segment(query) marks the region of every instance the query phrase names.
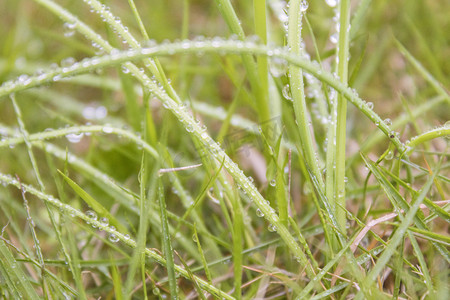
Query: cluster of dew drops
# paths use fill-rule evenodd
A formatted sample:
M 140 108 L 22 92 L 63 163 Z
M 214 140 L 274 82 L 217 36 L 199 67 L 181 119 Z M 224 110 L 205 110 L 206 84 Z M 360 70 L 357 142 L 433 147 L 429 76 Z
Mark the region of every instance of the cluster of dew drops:
M 99 219 L 97 215 L 93 210 L 89 210 L 85 212 L 85 215 L 92 221 L 87 221 L 86 223 L 96 229 L 98 228 L 101 232 L 106 226 L 111 231 L 108 236 L 108 240 L 113 243 L 117 243 L 120 239 L 118 235 L 113 232 L 117 230 L 114 226 L 110 226 L 109 224 L 109 220 L 107 218 L 103 217 Z M 131 237 L 127 234 L 124 235 L 125 240 L 127 240 Z M 100 226 L 97 225 L 95 221 L 98 221 L 100 224 Z

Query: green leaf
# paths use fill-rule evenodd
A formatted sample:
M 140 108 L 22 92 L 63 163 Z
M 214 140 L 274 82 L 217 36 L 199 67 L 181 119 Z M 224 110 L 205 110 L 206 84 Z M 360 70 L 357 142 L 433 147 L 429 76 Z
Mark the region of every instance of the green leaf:
M 110 214 L 108 210 L 96 200 L 85 191 L 76 183 L 64 174 L 59 170 L 58 171 L 59 173 L 79 197 L 81 197 L 99 216 L 104 217 L 108 219 L 110 224 L 116 227 L 118 231 L 124 234 L 128 232 L 125 226 L 118 222 L 116 218 Z

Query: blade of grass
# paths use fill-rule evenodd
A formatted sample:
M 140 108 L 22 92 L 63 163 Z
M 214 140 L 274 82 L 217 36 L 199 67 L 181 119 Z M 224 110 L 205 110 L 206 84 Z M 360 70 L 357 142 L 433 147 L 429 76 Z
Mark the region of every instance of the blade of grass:
M 110 270 L 113 284 L 114 288 L 114 293 L 115 299 L 120 300 L 124 299 L 123 298 L 122 285 L 122 280 L 120 274 L 119 269 L 116 263 L 116 260 L 111 254 L 110 259 L 111 265 Z
M 51 70 L 40 76 L 31 76 L 27 80 L 19 79 L 11 82 L 7 82 L 0 87 L 0 97 L 4 95 L 27 89 L 42 84 L 54 81 L 55 76 L 63 78 L 90 71 L 98 68 L 102 68 L 119 64 L 124 64 L 136 77 L 136 79 L 142 82 L 144 86 L 154 93 L 156 97 L 162 101 L 166 107 L 180 117 L 174 110 L 176 106 L 180 106 L 171 98 L 153 81 L 137 67 L 127 61 L 142 59 L 143 57 L 203 51 L 204 52 L 216 52 L 221 51 L 233 53 L 251 53 L 257 55 L 266 55 L 272 57 L 278 57 L 284 59 L 294 66 L 299 67 L 330 86 L 340 93 L 370 119 L 394 144 L 399 150 L 403 150 L 404 146 L 388 125 L 370 108 L 368 104 L 359 97 L 355 90 L 351 89 L 339 81 L 329 72 L 323 70 L 315 64 L 304 58 L 282 50 L 258 45 L 251 42 L 229 41 L 213 41 L 203 42 L 200 46 L 198 43 L 185 41 L 180 43 L 166 44 L 140 50 L 131 50 L 109 56 L 96 57 L 88 61 L 81 65 L 76 65 L 71 68 Z M 80 28 L 85 34 L 90 36 L 94 41 L 100 43 L 106 47 L 110 46 L 83 24 Z M 34 0 L 37 1 L 50 1 L 48 0 Z M 181 120 L 189 121 L 182 117 Z M 193 122 L 189 124 L 194 126 Z
M 307 109 L 306 106 L 302 71 L 298 66 L 290 65 L 289 68 L 290 77 L 289 78 L 291 95 L 293 102 L 295 116 L 301 141 L 301 148 L 308 168 L 311 169 L 312 176 L 315 176 L 319 182 L 319 188 L 323 189 L 323 180 L 316 161 L 316 155 L 315 153 L 308 121 Z M 290 53 L 300 58 L 302 53 L 301 44 L 301 17 L 304 12 L 300 10 L 302 4 L 300 0 L 295 0 L 290 3 L 289 10 L 288 46 L 290 47 Z
M 61 210 L 62 213 L 73 218 L 78 218 L 110 234 L 114 234 L 122 243 L 130 247 L 135 248 L 137 244 L 133 239 L 111 227 L 91 218 L 80 211 L 66 204 L 62 203 L 59 199 L 41 192 L 32 186 L 24 184 L 20 185 L 18 181 L 10 176 L 0 173 L 0 181 L 5 184 L 14 186 L 17 188 L 23 187 L 27 193 L 29 193 L 57 208 Z M 232 300 L 235 298 L 228 295 L 228 294 L 217 288 L 209 284 L 200 278 L 196 277 L 198 284 L 205 290 L 218 297 Z M 146 256 L 153 259 L 160 264 L 164 266 L 166 265 L 166 260 L 160 255 L 152 249 L 146 248 L 145 251 Z M 174 265 L 175 270 L 184 277 L 190 279 L 186 271 L 178 265 Z
M 397 189 L 389 182 L 386 177 L 381 171 L 382 169 L 375 164 L 370 161 L 362 154 L 363 159 L 366 163 L 371 171 L 379 182 L 394 207 L 396 211 L 402 210 L 406 212 L 411 209 L 410 205 L 406 201 L 401 195 Z M 423 220 L 424 218 L 423 213 L 419 211 L 413 217 L 414 222 L 416 226 L 420 229 L 430 231 L 426 225 Z M 440 245 L 436 243 L 432 243 L 435 248 L 439 251 L 448 262 L 450 262 L 450 255 L 449 251 Z M 413 198 L 416 198 L 420 196 L 420 193 L 413 193 Z M 422 201 L 426 203 L 425 198 Z
M 254 97 L 258 112 L 260 122 L 262 122 L 270 119 L 270 114 L 267 102 L 267 98 L 260 82 L 260 74 L 267 77 L 267 74 L 258 73 L 264 70 L 258 70 L 257 65 L 251 55 L 247 54 L 243 54 L 242 57 L 245 69 L 246 69 L 252 89 L 254 93 Z M 232 34 L 237 35 L 240 40 L 245 40 L 245 34 L 240 21 L 232 5 L 230 0 L 215 0 L 218 9 L 228 26 Z M 263 18 L 260 11 L 262 7 L 261 3 L 257 3 L 255 9 L 258 9 L 258 16 L 255 15 L 255 22 L 258 22 L 260 26 Z M 264 36 L 262 31 L 266 31 L 265 27 L 257 30 Z M 264 6 L 264 17 L 265 15 L 265 4 Z
M 403 238 L 406 231 L 412 222 L 415 215 L 429 190 L 430 189 L 438 170 L 439 170 L 440 162 L 439 162 L 435 171 L 430 175 L 422 189 L 419 195 L 414 199 L 412 204 L 410 208 L 407 212 L 405 216 L 400 225 L 390 240 L 388 245 L 385 249 L 375 265 L 367 275 L 363 282 L 362 290 L 363 290 L 365 295 L 370 295 L 371 287 L 379 274 L 388 262 Z M 363 155 L 363 157 L 368 167 L 373 171 L 377 169 L 374 164 L 369 161 Z M 360 299 L 364 296 L 360 291 L 357 295 L 356 299 Z
M 211 273 L 209 269 L 208 264 L 205 257 L 204 252 L 199 239 L 197 232 L 196 226 L 194 223 L 194 227 L 193 229 L 194 233 L 193 234 L 193 238 L 197 244 L 198 250 L 201 256 L 201 260 L 203 267 L 208 283 L 212 284 L 212 280 Z
M 96 200 L 83 189 L 76 183 L 62 172 L 58 170 L 59 173 L 67 183 L 79 197 L 83 199 L 86 203 L 88 205 L 99 215 L 108 219 L 110 224 L 114 225 L 118 230 L 124 233 L 128 231 L 125 226 L 124 226 L 100 203 Z
M 199 298 L 203 300 L 206 300 L 206 298 L 196 281 L 194 277 L 192 272 L 189 267 L 181 256 L 175 250 L 175 252 L 179 259 L 182 264 L 187 271 L 190 277 L 190 278 L 194 285 L 194 287 L 197 292 Z
M 336 167 L 331 170 L 335 170 L 335 184 L 334 197 L 336 205 L 336 218 L 342 232 L 345 236 L 346 212 L 341 208 L 339 206 L 345 207 L 346 202 L 345 199 L 345 180 L 346 176 L 345 172 L 346 152 L 347 108 L 347 102 L 342 94 L 339 94 L 337 100 L 337 107 L 335 113 L 337 115 L 336 126 L 336 152 L 335 165 Z M 339 36 L 337 52 L 338 61 L 337 72 L 341 82 L 347 86 L 348 78 L 349 44 L 350 40 L 349 34 L 350 30 L 350 0 L 339 0 L 339 17 Z M 329 143 L 329 147 L 335 145 L 330 143 Z
M 126 298 L 131 299 L 131 292 L 133 288 L 135 274 L 140 264 L 145 271 L 145 257 L 141 257 L 144 252 L 147 241 L 147 235 L 149 220 L 149 213 L 150 209 L 149 200 L 146 191 L 149 178 L 148 169 L 148 161 L 145 153 L 143 153 L 141 163 L 139 174 L 140 195 L 139 204 L 140 202 L 139 225 L 137 239 L 137 245 L 134 250 L 125 284 Z M 152 180 L 153 183 L 149 190 L 152 195 L 156 187 L 156 177 L 155 179 L 156 174 L 154 172 Z M 145 278 L 145 272 L 143 275 Z
M 447 103 L 450 103 L 450 96 L 446 90 L 441 86 L 441 83 L 436 80 L 422 65 L 419 61 L 415 59 L 407 49 L 396 39 L 394 39 L 395 42 L 397 46 L 400 51 L 405 57 L 413 66 L 420 74 L 425 80 L 429 82 L 431 86 L 435 89 L 435 91 L 446 99 Z
M 169 231 L 167 215 L 167 211 L 165 199 L 164 194 L 164 189 L 162 179 L 158 177 L 158 195 L 160 211 L 161 225 L 161 236 L 166 262 L 166 266 L 169 279 L 170 294 L 172 299 L 178 299 L 177 283 L 177 279 L 175 273 L 173 251 L 171 239 L 171 235 Z
M 4 243 L 12 248 L 18 253 L 25 258 L 21 259 L 19 258 L 15 258 L 16 262 L 28 262 L 39 268 L 40 267 L 40 263 L 34 259 L 32 258 L 27 254 L 19 249 L 11 243 L 11 242 L 7 240 L 2 236 L 0 236 L 0 238 Z M 69 292 L 71 294 L 75 297 L 82 297 L 78 292 L 77 290 L 73 289 L 70 285 L 53 273 L 48 270 L 49 269 L 44 269 L 45 274 L 60 284 L 62 288 Z M 50 261 L 46 260 L 45 261 L 46 265 L 48 265 Z M 65 262 L 61 262 L 61 265 L 65 265 Z
M 241 299 L 242 292 L 241 289 L 242 282 L 243 260 L 243 236 L 244 230 L 243 213 L 243 209 L 239 200 L 239 197 L 236 192 L 236 196 L 230 199 L 232 203 L 233 209 L 233 226 L 232 233 L 233 247 L 232 252 L 234 271 L 234 295 L 236 299 Z
M 8 290 L 11 294 L 11 296 L 17 299 L 23 298 L 34 299 L 38 299 L 39 297 L 31 284 L 29 279 L 20 266 L 19 267 L 10 251 L 3 240 L 0 243 L 0 272 L 2 275 L 3 281 L 6 281 L 6 285 Z

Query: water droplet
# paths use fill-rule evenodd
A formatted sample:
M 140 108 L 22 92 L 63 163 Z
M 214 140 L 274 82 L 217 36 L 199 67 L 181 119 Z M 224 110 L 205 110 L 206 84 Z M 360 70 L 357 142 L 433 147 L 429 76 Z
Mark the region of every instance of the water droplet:
M 100 219 L 100 223 L 104 226 L 108 226 L 109 225 L 109 221 L 108 218 L 104 217 Z
M 278 229 L 277 228 L 275 225 L 271 224 L 269 224 L 268 229 L 270 232 L 274 232 Z
M 97 220 L 97 215 L 94 211 L 90 210 L 89 210 L 87 211 L 86 211 L 85 215 L 89 218 L 95 221 Z M 86 223 L 90 224 L 89 222 Z
M 282 94 L 284 98 L 288 100 L 292 100 L 291 94 L 290 92 L 290 88 L 289 84 L 287 84 L 283 87 L 282 92 Z
M 348 181 L 348 177 L 344 177 L 344 183 L 347 183 Z
M 83 133 L 71 133 L 66 135 L 67 140 L 71 143 L 79 143 L 84 135 Z
M 287 65 L 286 61 L 280 58 L 276 57 L 275 57 L 271 60 L 270 65 L 270 70 L 273 76 L 276 77 L 280 77 L 287 73 Z
M 337 43 L 339 39 L 339 35 L 336 31 L 336 33 L 334 33 L 330 36 L 330 40 L 333 44 L 337 44 Z
M 97 120 L 104 119 L 107 115 L 108 111 L 107 111 L 106 107 L 102 106 L 100 106 L 95 109 L 95 117 Z
M 368 108 L 372 110 L 374 107 L 374 106 L 373 102 L 368 102 L 367 104 Z
M 160 292 L 159 288 L 155 287 L 152 291 L 154 295 L 159 295 L 160 293 Z
M 64 67 L 68 67 L 73 65 L 76 61 L 73 57 L 68 57 L 64 59 L 61 62 L 61 66 Z
M 75 32 L 74 30 L 76 26 L 76 23 L 69 23 L 65 22 L 63 26 L 64 30 L 64 36 L 69 37 L 73 36 Z
M 384 122 L 387 126 L 391 126 L 392 124 L 392 123 L 391 119 L 387 118 L 384 120 Z
M 274 179 L 270 181 L 270 185 L 273 186 L 277 185 L 276 184 L 276 180 Z
M 194 130 L 193 126 L 191 124 L 187 124 L 189 125 L 186 125 L 186 131 L 189 132 L 193 132 Z
M 259 217 L 264 217 L 264 213 L 258 208 L 256 211 L 256 215 Z
M 300 4 L 300 11 L 305 12 L 308 8 L 309 5 L 307 1 L 306 0 L 302 0 Z
M 394 152 L 393 151 L 389 151 L 385 157 L 386 160 L 392 160 L 394 156 Z
M 337 4 L 338 0 L 325 0 L 326 4 L 331 7 L 335 7 Z
M 124 65 L 122 65 L 122 72 L 126 74 L 130 73 L 130 70 Z
M 28 75 L 24 74 L 23 74 L 18 77 L 18 82 L 21 84 L 26 85 L 30 83 L 31 81 L 31 80 Z
M 199 241 L 197 239 L 197 237 L 194 233 L 192 236 L 192 240 L 195 242 Z
M 103 132 L 108 134 L 112 133 L 114 129 L 109 125 L 105 125 L 102 129 Z
M 118 242 L 119 240 L 119 238 L 116 234 L 112 233 L 111 233 L 108 238 L 108 240 L 114 243 Z

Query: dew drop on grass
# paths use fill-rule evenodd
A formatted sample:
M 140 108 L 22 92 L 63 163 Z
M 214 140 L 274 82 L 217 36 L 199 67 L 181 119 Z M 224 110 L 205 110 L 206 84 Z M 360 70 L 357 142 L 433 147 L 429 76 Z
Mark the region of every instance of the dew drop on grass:
M 124 64 L 122 67 L 122 72 L 126 74 L 130 73 L 130 71 Z
M 194 233 L 192 236 L 192 240 L 195 242 L 199 241 L 197 239 L 197 237 Z
M 116 234 L 112 233 L 111 233 L 108 238 L 108 240 L 114 243 L 118 242 L 119 240 L 119 238 Z
M 391 119 L 387 118 L 384 120 L 384 122 L 387 126 L 391 126 L 392 124 L 392 123 Z
M 274 179 L 270 181 L 270 185 L 274 187 L 276 184 L 276 180 Z
M 367 104 L 368 108 L 372 110 L 374 108 L 374 104 L 372 102 L 368 102 Z
M 69 37 L 73 36 L 75 32 L 74 30 L 76 26 L 76 23 L 71 23 L 65 22 L 63 26 L 64 30 L 64 35 L 65 37 Z
M 331 7 L 335 7 L 337 4 L 337 0 L 325 0 L 326 4 Z
M 258 208 L 256 211 L 256 215 L 259 217 L 264 217 L 264 213 Z
M 392 160 L 394 156 L 394 155 L 393 151 L 389 151 L 385 157 L 386 160 Z
M 79 143 L 84 135 L 83 133 L 71 133 L 66 135 L 67 140 L 71 143 Z
M 64 67 L 68 67 L 74 64 L 77 61 L 72 57 L 68 57 L 64 59 L 61 62 L 61 66 Z
M 18 83 L 23 84 L 21 85 L 26 85 L 30 83 L 31 81 L 31 80 L 28 75 L 24 74 L 18 77 Z
M 192 125 L 190 124 L 189 123 L 186 127 L 186 131 L 189 132 L 193 132 L 194 129 Z
M 270 232 L 274 232 L 278 229 L 277 228 L 275 225 L 271 224 L 268 225 L 268 229 Z
M 348 177 L 344 177 L 344 183 L 348 183 Z
M 280 77 L 286 74 L 287 70 L 287 65 L 286 61 L 280 58 L 276 57 L 275 56 L 272 60 L 271 59 L 270 70 L 273 76 L 276 77 Z
M 89 211 L 85 211 L 87 212 L 85 213 L 87 217 L 95 221 L 97 220 L 97 215 L 94 211 L 90 210 L 87 210 Z M 86 223 L 90 224 L 89 222 Z
M 100 219 L 100 223 L 104 226 L 108 226 L 109 225 L 109 221 L 108 218 L 104 217 Z
M 307 1 L 306 0 L 302 0 L 300 4 L 300 11 L 305 12 L 308 8 L 309 5 Z
M 337 33 L 333 33 L 330 37 L 330 41 L 334 44 L 337 44 L 339 38 L 339 34 L 336 32 Z
M 160 293 L 160 292 L 159 288 L 155 287 L 152 291 L 154 295 L 159 295 Z
M 102 129 L 103 132 L 108 134 L 112 133 L 114 129 L 109 125 L 105 125 Z
M 287 84 L 283 87 L 282 92 L 282 94 L 284 98 L 288 100 L 292 100 L 291 94 L 290 92 L 290 88 L 289 84 Z

